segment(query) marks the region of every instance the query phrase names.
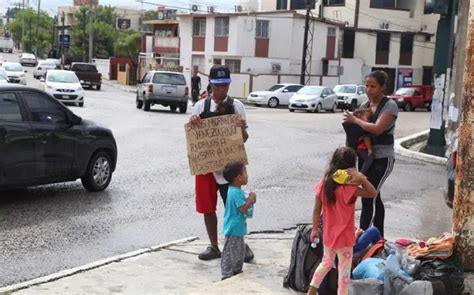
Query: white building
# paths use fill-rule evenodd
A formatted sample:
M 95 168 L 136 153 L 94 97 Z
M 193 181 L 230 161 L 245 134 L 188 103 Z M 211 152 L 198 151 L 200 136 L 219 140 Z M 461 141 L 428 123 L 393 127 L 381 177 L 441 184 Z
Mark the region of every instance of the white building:
M 233 82 L 230 93 L 232 96 L 245 97 L 250 91 L 265 89 L 276 83 L 299 83 L 301 70 L 305 16 L 294 11 L 273 11 L 271 12 L 251 12 L 223 14 L 219 13 L 193 14 L 183 14 L 178 16 L 180 29 L 180 64 L 189 78 L 194 67 L 198 68 L 201 73 L 207 74 L 213 64 L 225 64 L 231 68 Z M 334 59 L 339 49 L 336 42 L 340 35 L 340 28 L 342 24 L 325 20 L 315 19 L 312 23 L 314 34 L 310 80 L 310 84 L 332 86 L 338 83 L 337 68 L 331 68 Z
M 374 69 L 384 69 L 389 75 L 388 91 L 406 84 L 431 84 L 432 76 L 432 69 L 434 58 L 435 37 L 439 15 L 424 15 L 424 0 L 321 0 L 316 3 L 313 13 L 325 19 L 343 22 L 346 26 L 339 42 L 341 50 L 337 56 L 341 58 L 342 72 L 346 76 L 348 71 L 352 72 L 361 64 L 363 76 Z M 265 0 L 260 2 L 260 11 L 273 10 L 305 9 L 304 0 Z M 342 82 L 360 82 L 357 74 L 356 80 L 342 76 Z

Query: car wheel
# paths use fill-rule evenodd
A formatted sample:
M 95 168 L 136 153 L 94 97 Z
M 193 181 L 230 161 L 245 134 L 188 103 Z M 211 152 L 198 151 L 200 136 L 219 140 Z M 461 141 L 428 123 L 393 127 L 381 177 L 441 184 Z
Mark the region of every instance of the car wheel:
M 108 152 L 102 151 L 93 155 L 88 165 L 86 173 L 81 179 L 83 186 L 89 191 L 95 192 L 104 190 L 110 183 L 112 176 L 112 160 Z
M 357 100 L 352 100 L 350 105 L 349 107 L 350 111 L 355 111 L 357 108 Z
M 414 111 L 413 107 L 411 103 L 412 102 L 407 102 L 404 108 L 405 111 L 409 112 Z
M 267 105 L 269 106 L 267 107 L 274 108 L 278 107 L 279 103 L 279 100 L 275 97 L 271 97 L 273 98 L 270 98 Z
M 293 109 L 289 109 L 290 112 L 295 112 L 295 110 Z
M 334 107 L 330 110 L 333 114 L 334 113 L 337 111 L 337 106 L 336 102 L 333 106 Z
M 322 107 L 321 103 L 317 103 L 319 104 L 317 105 L 315 111 L 313 112 L 317 113 L 320 113 L 322 111 Z
M 177 106 L 175 105 L 171 105 L 170 108 L 171 112 L 175 112 L 177 108 Z
M 143 101 L 139 100 L 139 97 L 137 93 L 136 100 L 136 107 L 137 109 L 141 109 L 143 106 Z
M 150 101 L 145 100 L 144 105 L 144 111 L 148 112 L 149 111 L 150 111 L 151 104 Z
M 184 114 L 185 113 L 187 112 L 187 103 L 185 103 L 179 106 L 179 112 Z

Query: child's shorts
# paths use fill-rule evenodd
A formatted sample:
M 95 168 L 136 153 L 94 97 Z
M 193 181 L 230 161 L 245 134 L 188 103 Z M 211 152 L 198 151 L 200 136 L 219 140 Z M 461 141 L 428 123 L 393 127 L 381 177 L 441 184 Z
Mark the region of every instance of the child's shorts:
M 211 214 L 216 212 L 217 204 L 217 191 L 219 190 L 225 204 L 227 194 L 228 184 L 223 185 L 219 185 L 216 181 L 213 173 L 202 175 L 196 175 L 195 178 L 196 209 L 197 212 L 204 214 Z

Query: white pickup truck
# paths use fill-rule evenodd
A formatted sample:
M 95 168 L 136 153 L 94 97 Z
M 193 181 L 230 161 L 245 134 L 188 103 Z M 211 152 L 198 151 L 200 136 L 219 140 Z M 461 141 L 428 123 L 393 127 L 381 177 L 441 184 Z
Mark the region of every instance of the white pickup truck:
M 369 99 L 367 98 L 365 86 L 361 85 L 351 84 L 343 84 L 341 85 L 336 85 L 333 90 L 337 94 L 338 98 L 338 108 L 345 110 L 346 109 L 353 111 Z
M 0 51 L 3 52 L 13 53 L 14 43 L 12 39 L 0 38 Z

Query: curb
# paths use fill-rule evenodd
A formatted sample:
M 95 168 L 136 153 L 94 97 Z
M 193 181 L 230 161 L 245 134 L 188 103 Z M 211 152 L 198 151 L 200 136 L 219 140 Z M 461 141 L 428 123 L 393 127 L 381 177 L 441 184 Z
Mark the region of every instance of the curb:
M 442 157 L 435 156 L 419 152 L 409 150 L 408 147 L 414 144 L 418 143 L 427 139 L 428 138 L 429 130 L 427 130 L 402 138 L 396 139 L 394 145 L 396 154 L 406 157 L 444 166 L 447 164 L 447 159 Z
M 120 84 L 110 82 L 109 80 L 102 80 L 102 83 L 108 86 L 120 89 L 120 90 L 133 93 L 136 93 L 136 89 L 132 89 L 120 86 Z
M 158 245 L 133 251 L 123 254 L 107 258 L 78 267 L 64 270 L 56 273 L 20 283 L 0 288 L 0 294 L 9 293 L 32 287 L 36 285 L 44 284 L 50 282 L 54 281 L 77 274 L 83 272 L 104 266 L 115 262 L 119 262 L 123 260 L 141 255 L 152 252 L 158 251 L 165 248 L 178 244 L 184 243 L 188 243 L 199 239 L 198 237 L 192 236 L 190 237 L 173 241 Z

